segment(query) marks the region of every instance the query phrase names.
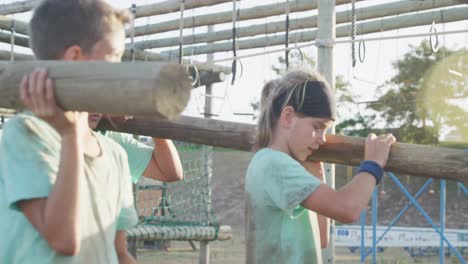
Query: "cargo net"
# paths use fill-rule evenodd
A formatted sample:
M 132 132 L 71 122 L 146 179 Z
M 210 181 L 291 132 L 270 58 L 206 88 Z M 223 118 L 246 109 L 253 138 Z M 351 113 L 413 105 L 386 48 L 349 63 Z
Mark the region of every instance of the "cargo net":
M 219 227 L 212 205 L 211 196 L 212 185 L 211 172 L 212 169 L 211 158 L 213 150 L 211 146 L 199 145 L 181 142 L 174 142 L 178 151 L 183 165 L 184 177 L 182 181 L 171 183 L 164 183 L 142 177 L 142 178 L 135 187 L 135 202 L 140 221 L 139 226 L 153 229 L 157 228 L 158 232 L 173 232 L 170 234 L 161 234 L 156 237 L 163 239 L 171 239 L 182 240 L 186 239 L 203 240 L 212 240 L 216 239 Z

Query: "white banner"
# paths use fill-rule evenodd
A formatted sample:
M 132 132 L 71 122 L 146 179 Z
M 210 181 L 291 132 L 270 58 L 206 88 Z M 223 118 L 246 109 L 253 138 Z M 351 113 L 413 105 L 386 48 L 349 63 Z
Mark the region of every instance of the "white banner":
M 387 232 L 385 236 L 377 245 L 379 247 L 439 247 L 441 236 L 432 228 L 399 227 L 398 226 L 394 226 Z M 335 233 L 337 247 L 356 247 L 361 245 L 361 226 L 352 226 L 347 225 L 343 226 L 336 226 Z M 468 230 L 454 229 L 445 229 L 445 236 L 450 243 L 455 247 L 468 247 Z M 372 226 L 365 226 L 365 247 L 372 247 Z M 376 238 L 379 239 L 380 237 L 387 228 L 386 226 L 376 226 Z

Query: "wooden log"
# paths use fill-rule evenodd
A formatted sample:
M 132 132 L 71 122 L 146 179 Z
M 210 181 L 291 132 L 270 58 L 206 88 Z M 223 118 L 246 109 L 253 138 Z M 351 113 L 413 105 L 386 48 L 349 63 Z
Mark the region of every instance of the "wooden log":
M 219 82 L 223 82 L 225 80 L 225 76 L 224 72 L 231 73 L 231 68 L 205 63 L 200 63 L 198 62 L 195 64 L 199 73 L 198 79 L 199 77 L 200 81 L 195 84 L 193 87 L 204 86 Z M 157 54 L 143 51 L 137 51 L 135 58 L 138 62 L 146 60 L 147 61 L 156 61 L 163 62 L 165 58 Z M 14 61 L 29 61 L 34 59 L 34 56 L 26 54 L 14 53 Z M 0 50 L 0 61 L 4 60 L 9 61 L 11 52 L 9 51 L 4 51 Z M 129 50 L 125 52 L 124 60 L 130 60 Z M 149 54 L 145 59 L 143 57 L 145 53 Z M 191 76 L 194 78 L 196 76 Z
M 425 1 L 404 1 L 372 6 L 356 9 L 356 20 L 363 20 L 403 14 L 437 8 L 457 5 L 462 4 L 461 0 L 438 0 L 433 2 Z M 280 21 L 266 24 L 252 25 L 238 28 L 236 33 L 238 38 L 271 34 L 286 31 L 285 21 Z M 232 37 L 232 28 L 211 33 L 206 33 L 184 36 L 183 41 L 184 45 L 204 43 L 225 40 L 230 40 Z M 150 49 L 155 48 L 177 46 L 179 42 L 179 37 L 173 37 L 169 38 L 160 38 L 153 40 L 135 42 L 135 47 L 139 49 Z M 318 15 L 291 20 L 289 30 L 291 31 L 305 29 L 316 28 L 318 23 Z M 352 14 L 350 9 L 345 11 L 337 12 L 336 17 L 336 24 L 351 22 Z
M 173 58 L 169 59 L 168 56 L 164 56 L 157 53 L 139 50 L 138 49 L 134 51 L 136 61 L 151 62 L 165 62 L 167 63 L 172 62 L 174 63 L 178 62 L 178 58 Z M 210 63 L 194 61 L 195 62 L 191 62 L 188 60 L 183 60 L 183 63 L 187 65 L 193 63 L 199 68 L 200 72 L 206 72 L 213 73 L 222 72 L 226 74 L 231 74 L 231 67 L 227 67 L 214 64 Z M 19 58 L 19 60 L 33 60 L 34 56 L 29 54 L 15 53 L 15 57 Z M 10 60 L 10 51 L 0 51 L 0 60 Z M 131 50 L 127 49 L 124 54 L 122 60 L 125 61 L 131 61 L 130 51 Z M 0 31 L 0 39 L 2 33 Z
M 462 21 L 468 19 L 468 7 L 459 7 L 455 8 L 440 10 L 437 12 L 422 12 L 416 15 L 410 14 L 398 16 L 367 22 L 356 23 L 356 30 L 358 35 L 362 35 L 372 33 L 388 31 L 398 29 L 425 25 L 429 25 L 434 21 L 436 23 Z M 263 36 L 256 38 L 243 39 L 237 41 L 239 50 L 258 48 L 269 46 L 284 45 L 284 35 L 279 35 L 275 36 Z M 212 44 L 192 46 L 184 48 L 183 53 L 192 55 L 207 54 L 232 50 L 232 41 L 218 42 Z M 307 42 L 315 40 L 317 36 L 317 30 L 309 30 L 311 31 L 294 32 L 289 35 L 289 41 L 292 43 Z M 336 27 L 336 37 L 348 37 L 351 30 L 351 24 Z M 171 53 L 177 56 L 178 51 L 170 50 L 161 52 L 161 55 L 167 55 Z
M 100 128 L 139 135 L 158 137 L 194 143 L 228 148 L 246 151 L 251 151 L 255 126 L 247 124 L 191 117 L 184 116 L 180 116 L 171 121 L 161 120 L 157 118 L 140 118 L 136 117 L 128 120 L 121 118 L 114 117 L 110 123 L 104 120 L 99 124 Z
M 39 0 L 28 0 L 26 1 L 16 2 L 8 4 L 4 4 L 0 5 L 0 15 L 6 15 L 10 14 L 26 12 L 31 10 L 41 1 Z
M 223 82 L 225 81 L 225 74 L 222 72 L 216 72 L 203 71 L 199 72 L 199 77 L 198 77 L 200 81 L 195 85 L 196 87 L 200 86 L 204 86 L 209 85 L 216 83 Z
M 242 21 L 247 20 L 263 18 L 273 16 L 281 15 L 285 13 L 285 3 L 277 3 L 275 4 L 271 4 L 240 10 L 238 21 Z M 219 24 L 232 22 L 232 11 L 228 11 L 215 14 L 210 14 L 184 18 L 184 28 L 190 28 L 194 27 Z M 150 25 L 139 26 L 134 28 L 135 36 L 139 36 L 165 32 L 179 29 L 179 19 L 175 19 L 169 21 L 157 23 Z M 317 8 L 317 0 L 296 0 L 294 1 L 289 1 L 289 8 L 291 13 L 313 10 Z M 351 2 L 351 0 L 336 0 L 336 5 L 346 4 Z M 129 38 L 131 35 L 131 29 L 127 29 L 126 33 Z
M 28 23 L 19 20 L 13 19 L 11 18 L 6 16 L 0 15 L 0 29 L 11 31 L 12 27 L 14 27 L 16 33 L 18 33 L 26 35 L 28 34 L 29 28 Z
M 73 110 L 104 113 L 116 113 L 130 115 L 144 115 L 157 116 L 163 118 L 172 118 L 181 113 L 187 105 L 192 87 L 185 67 L 177 64 L 157 63 L 122 63 L 88 62 L 42 61 L 33 61 L 35 62 L 0 63 L 0 107 L 15 109 L 19 109 L 23 107 L 19 99 L 19 84 L 23 76 L 30 73 L 36 67 L 44 67 L 48 69 L 50 77 L 54 80 L 56 97 L 60 106 L 67 110 Z
M 139 18 L 140 17 L 151 16 L 171 13 L 180 11 L 180 0 L 166 0 L 168 1 L 141 6 L 136 6 L 136 13 L 135 17 Z M 233 0 L 185 0 L 184 10 L 194 9 L 195 8 L 209 6 L 230 2 Z
M 181 116 L 171 121 L 154 118 L 135 118 L 127 120 L 114 117 L 111 122 L 104 120 L 99 124 L 100 128 L 121 132 L 170 139 L 247 151 L 251 151 L 255 127 L 254 125 L 185 116 Z M 388 162 L 385 168 L 388 171 L 426 177 L 441 178 L 468 183 L 468 152 L 463 150 L 402 143 L 397 142 L 392 146 Z M 355 166 L 363 160 L 365 138 L 352 137 L 333 134 L 326 134 L 327 142 L 309 158 L 325 162 Z

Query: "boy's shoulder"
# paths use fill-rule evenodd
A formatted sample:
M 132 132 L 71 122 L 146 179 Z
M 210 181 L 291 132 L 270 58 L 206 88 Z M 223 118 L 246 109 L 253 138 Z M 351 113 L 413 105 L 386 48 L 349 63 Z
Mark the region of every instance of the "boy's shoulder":
M 28 112 L 23 112 L 17 114 L 6 121 L 3 128 L 6 130 L 9 129 L 19 129 L 22 127 L 26 127 L 26 124 L 30 123 L 33 124 L 38 125 L 42 122 L 39 118 Z
M 58 133 L 46 122 L 29 112 L 24 112 L 18 114 L 11 118 L 4 124 L 3 131 L 3 138 L 12 138 L 17 139 L 26 138 L 30 140 L 40 140 L 48 141 L 48 143 L 56 142 L 60 140 Z

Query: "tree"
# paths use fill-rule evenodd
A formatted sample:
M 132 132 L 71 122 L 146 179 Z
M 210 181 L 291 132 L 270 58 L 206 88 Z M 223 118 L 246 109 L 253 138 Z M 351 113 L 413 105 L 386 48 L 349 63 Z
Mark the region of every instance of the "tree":
M 466 50 L 455 52 L 445 48 L 440 48 L 438 52 L 432 52 L 430 45 L 427 41 L 423 41 L 419 46 L 411 46 L 410 51 L 405 54 L 402 59 L 395 61 L 392 65 L 398 72 L 379 89 L 382 94 L 377 100 L 368 104 L 366 111 L 374 113 L 343 122 L 342 130 L 358 127 L 363 127 L 366 133 L 372 132 L 367 122 L 375 124 L 377 115 L 384 121 L 386 129 L 398 134 L 398 141 L 423 144 L 437 144 L 442 127 L 447 126 L 453 127 L 459 130 L 465 138 L 468 138 L 468 116 L 463 106 L 451 101 L 468 97 L 468 84 L 467 80 L 468 66 L 468 58 Z

